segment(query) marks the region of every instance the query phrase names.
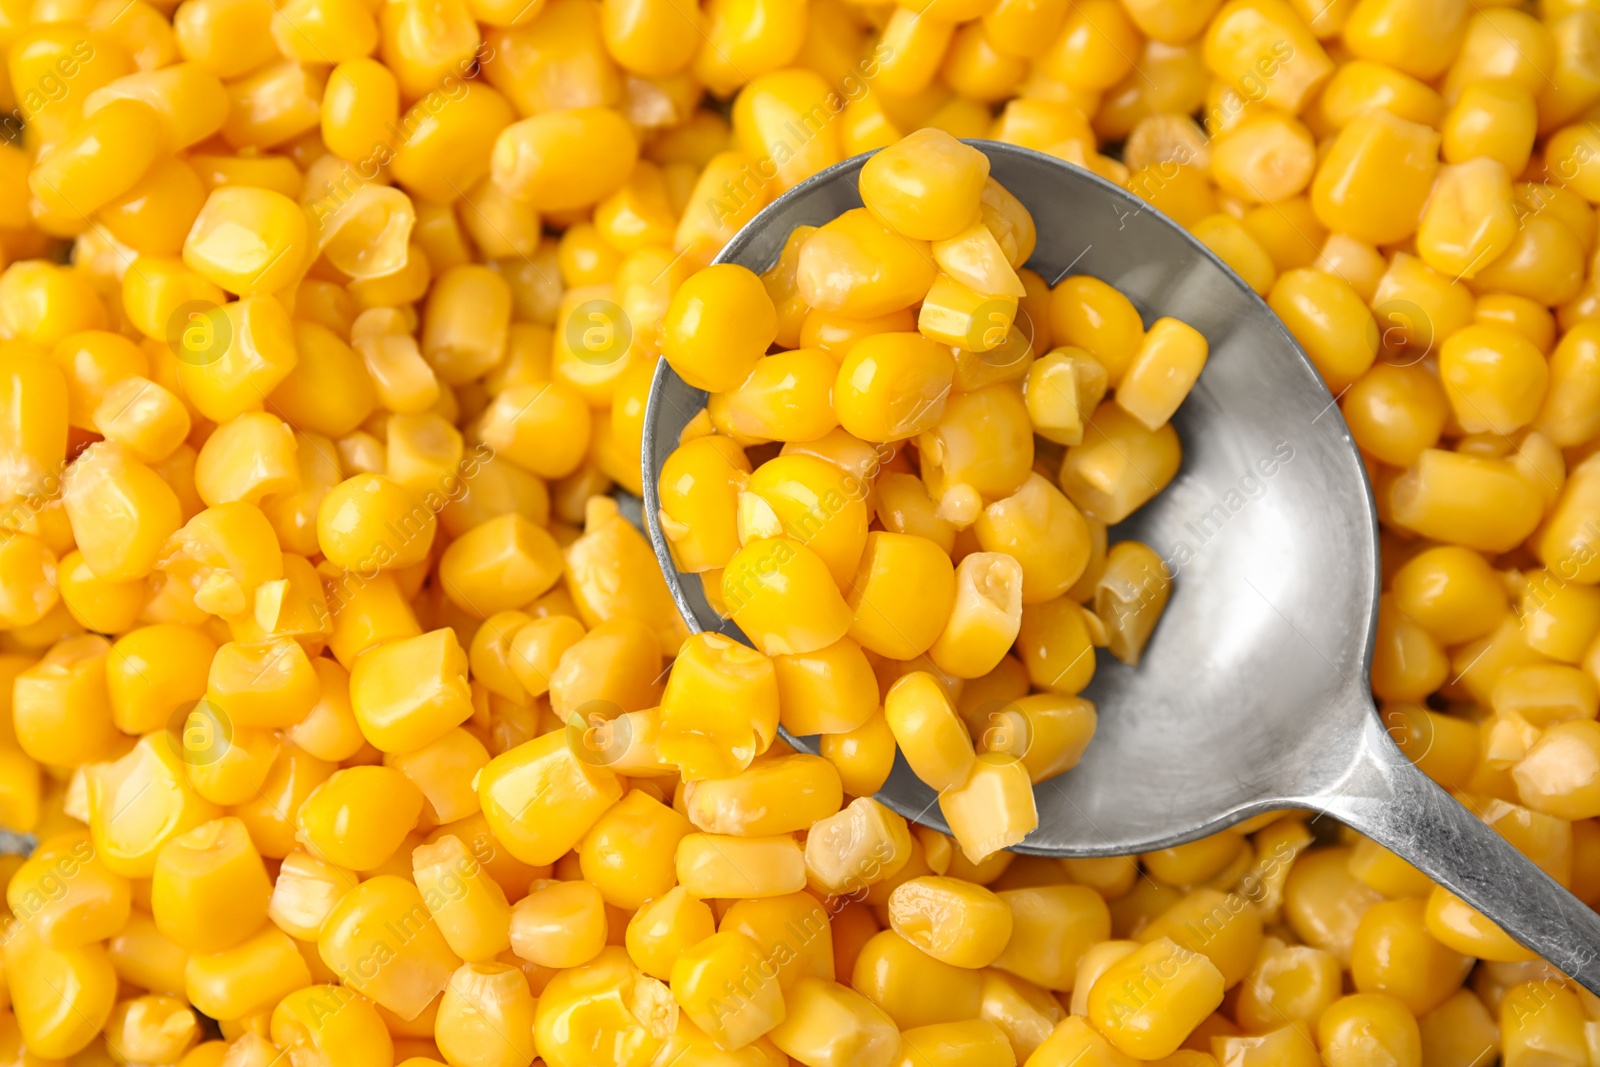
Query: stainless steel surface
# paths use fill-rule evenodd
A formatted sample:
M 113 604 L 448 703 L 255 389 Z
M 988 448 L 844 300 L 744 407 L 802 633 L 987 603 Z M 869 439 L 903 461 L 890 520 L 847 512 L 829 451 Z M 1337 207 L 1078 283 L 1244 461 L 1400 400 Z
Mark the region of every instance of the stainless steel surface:
M 1368 680 L 1379 588 L 1376 510 L 1358 451 L 1327 389 L 1295 341 L 1260 298 L 1187 232 L 1119 187 L 1049 156 L 1000 143 L 973 141 L 991 160 L 992 175 L 1032 211 L 1040 239 L 1030 266 L 1052 283 L 1068 272 L 1099 276 L 1132 298 L 1146 321 L 1171 315 L 1191 324 L 1208 338 L 1211 356 L 1198 385 L 1173 420 L 1185 449 L 1181 472 L 1161 495 L 1111 532 L 1112 540 L 1134 537 L 1155 547 L 1177 571 L 1172 599 L 1139 667 L 1130 668 L 1102 653 L 1087 695 L 1099 708 L 1099 729 L 1079 767 L 1035 787 L 1041 825 L 1017 851 L 1056 856 L 1100 856 L 1148 851 L 1206 835 L 1258 812 L 1299 806 L 1333 814 L 1413 862 L 1599 994 L 1600 919 L 1414 768 L 1389 739 L 1373 707 Z M 673 595 L 691 627 L 744 636 L 708 609 L 697 577 L 676 572 L 658 521 L 657 471 L 706 395 L 689 387 L 662 360 L 650 393 L 644 440 L 644 519 Z M 770 266 L 794 225 L 823 223 L 857 205 L 861 156 L 825 171 L 787 193 L 755 218 L 718 256 L 760 272 Z M 910 818 L 946 830 L 934 794 L 901 763 L 877 799 Z M 798 747 L 815 752 L 815 738 L 789 738 Z

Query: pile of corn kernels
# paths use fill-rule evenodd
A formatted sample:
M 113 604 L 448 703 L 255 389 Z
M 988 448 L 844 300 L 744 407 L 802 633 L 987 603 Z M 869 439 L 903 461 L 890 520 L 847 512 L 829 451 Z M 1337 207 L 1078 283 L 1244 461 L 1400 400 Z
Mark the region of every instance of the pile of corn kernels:
M 957 716 L 1077 695 L 1078 674 L 1030 674 L 1029 629 L 980 677 L 858 648 L 807 667 L 688 632 L 613 488 L 639 495 L 643 406 L 675 297 L 766 202 L 824 166 L 930 128 L 1037 148 L 1121 183 L 1192 231 L 1269 301 L 1325 377 L 1368 461 L 1383 523 L 1384 589 L 1372 683 L 1392 733 L 1417 763 L 1582 900 L 1600 902 L 1600 281 L 1593 266 L 1600 178 L 1600 6 L 1589 0 L 932 0 L 919 7 L 817 0 L 182 0 L 4 0 L 0 92 L 0 700 L 0 823 L 32 851 L 1 858 L 0 1064 L 343 1067 L 991 1067 L 1278 1067 L 1589 1067 L 1600 1060 L 1600 1003 L 1389 852 L 1303 813 L 1274 813 L 1189 845 L 1131 858 L 1059 861 L 966 847 L 865 796 L 895 749 L 883 699 L 902 678 L 929 678 Z M 817 415 L 839 401 L 732 384 L 703 427 L 764 462 L 798 442 L 866 483 L 873 532 L 948 535 L 952 562 L 982 549 L 982 487 L 946 484 L 918 438 L 887 449 Z M 958 402 L 962 367 L 1004 368 L 982 387 L 1016 390 L 1034 428 L 1028 484 L 1072 497 L 1071 437 L 1093 412 L 1026 399 L 1032 376 L 1077 384 L 1150 338 L 1086 278 L 1055 287 L 1019 268 L 1022 347 L 1001 362 L 953 345 Z M 808 305 L 784 261 L 761 279 L 784 331 L 824 371 L 886 325 Z M 1047 602 L 1083 629 L 1102 573 Z M 823 757 L 789 752 L 776 722 L 822 729 Z M 1015 255 L 1019 232 L 984 221 L 994 244 Z M 777 532 L 753 505 L 741 542 Z

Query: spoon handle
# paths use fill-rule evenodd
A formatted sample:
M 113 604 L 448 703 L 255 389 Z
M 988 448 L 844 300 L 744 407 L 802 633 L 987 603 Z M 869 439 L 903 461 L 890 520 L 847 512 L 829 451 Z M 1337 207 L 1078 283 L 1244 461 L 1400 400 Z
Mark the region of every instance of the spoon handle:
M 1594 994 L 1600 995 L 1600 914 L 1577 899 L 1494 830 L 1424 774 L 1399 750 L 1375 713 L 1367 716 L 1361 755 L 1350 772 L 1332 791 L 1307 801 L 1404 858 Z

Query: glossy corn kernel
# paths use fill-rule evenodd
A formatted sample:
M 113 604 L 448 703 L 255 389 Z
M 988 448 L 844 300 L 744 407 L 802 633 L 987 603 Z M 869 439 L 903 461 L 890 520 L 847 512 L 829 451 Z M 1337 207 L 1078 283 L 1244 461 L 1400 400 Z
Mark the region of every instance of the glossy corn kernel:
M 690 1019 L 723 1048 L 740 1049 L 770 1031 L 785 1018 L 785 1001 L 775 976 L 762 974 L 763 959 L 758 944 L 742 933 L 723 931 L 708 938 L 678 958 L 672 969 L 671 987 L 674 998 Z
M 92 943 L 78 948 L 61 950 L 48 947 L 25 928 L 14 931 L 4 945 L 4 964 L 8 975 L 31 975 L 33 981 L 19 982 L 11 1000 L 14 1024 L 28 1052 L 37 1057 L 65 1060 L 88 1046 L 112 1013 L 118 978 L 100 945 Z
M 751 541 L 731 559 L 722 574 L 722 596 L 735 622 L 767 655 L 800 654 L 818 651 L 845 636 L 852 624 L 852 613 L 819 555 L 800 542 L 779 536 Z
M 451 629 L 440 629 L 424 635 L 388 643 L 357 658 L 351 672 L 350 691 L 351 707 L 365 737 L 383 752 L 410 752 L 427 746 L 466 720 L 471 715 L 471 698 L 467 686 L 467 658 Z
M 621 798 L 623 790 L 615 774 L 605 767 L 582 760 L 569 745 L 564 731 L 555 731 L 529 741 L 497 756 L 479 773 L 477 789 L 490 830 L 515 858 L 530 864 L 551 863 L 574 846 L 607 808 Z
M 537 886 L 510 910 L 510 946 L 516 956 L 543 967 L 567 970 L 591 961 L 607 944 L 607 924 L 604 901 L 596 887 L 588 881 L 571 881 Z
M 1400 1002 L 1382 994 L 1358 993 L 1334 1002 L 1317 1022 L 1317 1037 L 1326 1063 L 1339 1065 L 1368 1062 L 1370 1057 L 1383 1056 L 1397 1063 L 1421 1063 L 1420 1033 L 1414 1017 Z
M 1038 818 L 1029 774 L 1025 765 L 1014 756 L 1003 753 L 984 753 L 976 758 L 966 780 L 958 786 L 940 794 L 939 805 L 954 836 L 969 860 L 975 863 L 997 851 L 1019 842 L 1038 825 Z
M 987 967 L 1000 955 L 1011 936 L 1012 920 L 1010 909 L 1003 899 L 986 890 L 954 879 L 925 876 L 903 883 L 890 894 L 889 911 L 892 929 L 938 960 L 963 967 Z
M 691 895 L 700 898 L 754 898 L 778 896 L 799 891 L 806 883 L 808 865 L 799 843 L 789 836 L 743 837 L 695 833 L 684 836 L 678 843 L 675 862 L 679 884 Z
M 893 1067 L 901 1045 L 900 1035 L 888 1015 L 870 1000 L 845 985 L 819 977 L 801 977 L 786 1000 L 784 1018 L 767 1034 L 775 1046 L 798 1061 L 823 1067 L 841 1067 L 858 1064 L 868 1067 Z
M 1487 551 L 1497 551 L 1519 543 L 1537 525 L 1542 509 L 1538 490 L 1504 461 L 1428 448 L 1414 465 L 1394 483 L 1390 493 L 1393 521 L 1409 529 L 1438 536 L 1439 540 Z
M 297 840 L 313 854 L 335 865 L 359 872 L 379 869 L 401 845 L 406 835 L 415 825 L 423 803 L 420 791 L 399 771 L 379 766 L 354 766 L 337 772 L 310 792 L 296 814 Z
M 405 1020 L 416 1017 L 447 984 L 458 963 L 431 917 L 426 917 L 420 892 L 406 879 L 382 874 L 367 881 L 345 895 L 328 916 L 317 940 L 322 960 L 350 986 Z M 397 939 L 387 923 L 405 923 L 406 936 Z
M 1122 1052 L 1154 1060 L 1174 1052 L 1192 1029 L 1222 1002 L 1223 978 L 1207 958 L 1184 949 L 1165 937 L 1151 942 L 1108 967 L 1095 982 L 1088 997 L 1088 1017 Z
M 244 825 L 233 818 L 213 821 L 171 839 L 158 852 L 151 891 L 151 910 L 161 934 L 193 953 L 214 953 L 230 948 L 254 931 L 267 916 L 271 886 L 260 856 L 249 839 Z

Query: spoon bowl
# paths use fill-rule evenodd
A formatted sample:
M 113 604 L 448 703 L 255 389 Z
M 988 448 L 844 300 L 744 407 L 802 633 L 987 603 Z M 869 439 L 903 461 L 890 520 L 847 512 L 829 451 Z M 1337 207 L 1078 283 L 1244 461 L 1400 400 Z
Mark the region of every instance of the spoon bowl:
M 1332 814 L 1410 860 L 1592 990 L 1600 993 L 1600 919 L 1427 778 L 1397 749 L 1374 708 L 1368 680 L 1380 590 L 1376 507 L 1359 451 L 1324 382 L 1293 337 L 1257 294 L 1190 233 L 1125 190 L 1091 173 L 1044 154 L 997 142 L 969 141 L 990 159 L 991 175 L 1030 210 L 1039 236 L 1029 266 L 1052 285 L 1068 274 L 1093 274 L 1127 295 L 1148 324 L 1170 315 L 1204 334 L 1211 350 L 1204 372 L 1173 420 L 1183 446 L 1182 468 L 1164 491 L 1108 533 L 1110 542 L 1133 538 L 1152 546 L 1175 572 L 1171 598 L 1139 665 L 1129 667 L 1100 650 L 1093 681 L 1083 694 L 1098 707 L 1098 730 L 1078 767 L 1034 786 L 1040 824 L 1015 851 L 1040 855 L 1086 857 L 1141 853 L 1203 837 L 1260 812 L 1299 807 Z M 651 387 L 643 443 L 644 518 L 670 590 L 690 628 L 745 636 L 709 607 L 697 576 L 677 571 L 659 522 L 658 472 L 708 395 L 687 385 L 663 359 Z M 753 219 L 717 256 L 760 273 L 772 266 L 794 226 L 820 225 L 861 204 L 857 183 L 865 155 L 833 166 L 791 189 Z M 947 831 L 935 795 L 899 758 L 877 799 L 908 818 Z M 786 735 L 796 748 L 815 753 L 818 739 Z

